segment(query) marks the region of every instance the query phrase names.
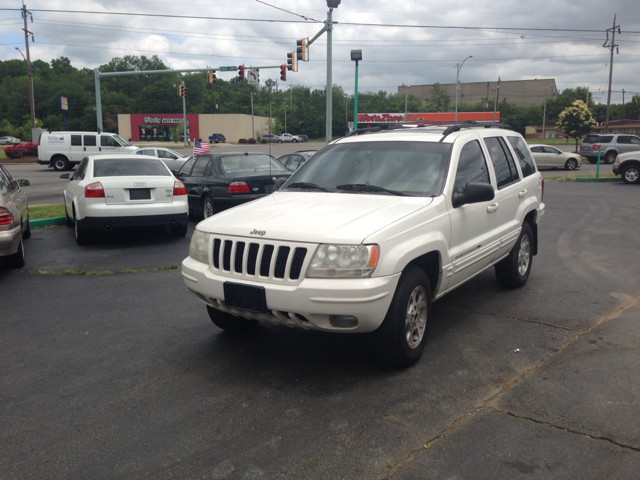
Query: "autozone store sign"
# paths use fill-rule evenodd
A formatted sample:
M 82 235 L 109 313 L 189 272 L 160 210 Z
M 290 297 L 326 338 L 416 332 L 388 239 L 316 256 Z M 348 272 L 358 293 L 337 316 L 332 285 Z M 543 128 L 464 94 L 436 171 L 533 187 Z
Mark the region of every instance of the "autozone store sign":
M 146 116 L 142 119 L 144 124 L 181 124 L 183 120 L 182 118 L 164 118 L 158 117 Z
M 449 112 L 437 113 L 430 112 L 426 113 L 408 113 L 405 121 L 405 115 L 397 113 L 358 113 L 358 123 L 366 124 L 367 123 L 384 123 L 388 124 L 410 122 L 438 123 L 453 122 L 455 119 L 455 112 Z M 500 112 L 463 112 L 458 112 L 457 117 L 458 121 L 465 121 L 469 120 L 478 121 L 499 121 L 500 117 Z

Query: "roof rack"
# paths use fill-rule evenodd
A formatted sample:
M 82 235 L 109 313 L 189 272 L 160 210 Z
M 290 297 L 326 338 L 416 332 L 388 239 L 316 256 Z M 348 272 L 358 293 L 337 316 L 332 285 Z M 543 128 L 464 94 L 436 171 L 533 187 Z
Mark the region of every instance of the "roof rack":
M 500 122 L 478 122 L 471 120 L 460 123 L 451 125 L 446 128 L 443 133 L 443 137 L 440 141 L 444 140 L 445 137 L 454 132 L 460 131 L 465 128 L 499 128 L 513 130 L 511 126 L 507 124 Z
M 362 134 L 408 128 L 424 128 L 445 129 L 442 133 L 443 137 L 440 141 L 450 134 L 465 128 L 499 128 L 512 130 L 511 126 L 507 124 L 499 122 L 479 122 L 471 120 L 454 124 L 449 123 L 441 124 L 435 124 L 420 122 L 411 122 L 390 124 L 386 124 L 373 127 L 359 128 L 346 134 L 345 137 Z

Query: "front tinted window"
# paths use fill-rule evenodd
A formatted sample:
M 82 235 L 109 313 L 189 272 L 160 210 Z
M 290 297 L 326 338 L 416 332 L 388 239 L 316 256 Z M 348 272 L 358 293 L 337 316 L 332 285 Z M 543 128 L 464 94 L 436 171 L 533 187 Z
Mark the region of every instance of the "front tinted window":
M 633 136 L 631 137 L 630 138 L 630 143 L 633 144 L 639 145 L 640 143 L 640 138 L 638 137 Z
M 479 143 L 476 139 L 465 145 L 461 151 L 455 180 L 454 191 L 461 194 L 464 193 L 466 185 L 470 182 L 478 182 L 490 184 L 490 181 L 486 161 Z
M 100 139 L 101 145 L 101 146 L 108 147 L 119 147 L 120 145 L 113 137 L 109 136 L 101 135 Z
M 226 155 L 220 157 L 222 167 L 224 174 L 234 174 L 251 173 L 259 171 L 286 172 L 286 168 L 274 158 L 266 154 L 252 155 L 246 155 L 241 154 L 237 155 Z
M 133 159 L 116 159 L 102 158 L 94 160 L 94 177 L 134 176 L 171 176 L 170 172 L 160 160 L 154 159 L 148 159 L 141 157 Z
M 191 176 L 197 176 L 199 177 L 204 175 L 206 169 L 210 162 L 210 156 L 199 156 L 191 174 Z
M 545 153 L 554 154 L 562 153 L 560 151 L 552 147 L 546 146 L 544 149 Z
M 179 173 L 179 175 L 189 175 L 191 170 L 197 159 L 197 157 L 192 157 L 180 168 Z
M 130 146 L 132 145 L 118 135 L 114 135 L 114 136 L 118 142 L 124 146 Z
M 303 182 L 316 184 L 327 190 L 344 192 L 349 190 L 335 188 L 340 185 L 350 185 L 354 184 L 378 187 L 415 196 L 433 196 L 441 193 L 450 157 L 451 144 L 436 142 L 381 141 L 334 144 L 324 148 L 301 166 L 292 176 L 287 185 Z M 377 192 L 366 191 L 372 194 Z
M 4 169 L 5 168 L 0 167 L 0 193 L 4 195 L 9 193 L 13 191 L 14 189 L 13 181 L 10 178 L 8 174 Z

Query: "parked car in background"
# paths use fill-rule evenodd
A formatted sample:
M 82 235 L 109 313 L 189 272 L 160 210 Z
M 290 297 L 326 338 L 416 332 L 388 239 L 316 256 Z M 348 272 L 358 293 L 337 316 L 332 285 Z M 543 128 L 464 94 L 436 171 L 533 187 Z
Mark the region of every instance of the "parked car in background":
M 274 182 L 279 178 L 287 178 L 292 174 L 286 168 L 273 157 L 267 154 L 247 152 L 243 153 L 231 152 L 225 153 L 206 154 L 191 158 L 179 171 L 178 178 L 185 184 L 188 194 L 190 214 L 209 217 L 221 210 L 254 200 L 269 194 L 274 191 Z
M 173 236 L 185 236 L 188 228 L 188 203 L 184 184 L 173 176 L 169 169 L 160 159 L 135 155 L 86 156 L 73 174 L 67 173 L 61 174 L 60 178 L 69 180 L 63 192 L 65 208 L 66 225 L 74 227 L 76 242 L 80 245 L 86 244 L 97 230 L 110 230 L 115 228 L 164 226 L 168 227 Z
M 2 136 L 4 137 L 0 137 L 0 145 L 14 145 L 19 144 L 22 142 L 18 138 L 10 136 Z
M 213 133 L 209 138 L 209 143 L 220 143 L 220 142 L 224 143 L 226 142 L 226 138 L 223 134 L 219 133 Z
M 38 141 L 38 164 L 51 165 L 56 171 L 69 170 L 79 163 L 84 157 L 109 154 L 126 154 L 134 152 L 138 147 L 132 145 L 117 134 L 111 133 L 53 131 L 42 133 Z
M 308 136 L 303 134 L 299 135 L 297 135 L 299 139 L 299 141 L 303 142 L 307 142 L 308 140 Z
M 283 139 L 279 136 L 274 134 L 263 134 L 261 137 L 261 142 L 264 141 L 270 143 L 282 143 Z
M 563 168 L 567 170 L 573 170 L 580 167 L 582 162 L 581 156 L 577 154 L 564 152 L 555 147 L 546 145 L 532 145 L 529 146 L 535 160 L 536 164 L 539 168 Z
M 0 164 L 0 263 L 9 268 L 22 268 L 25 263 L 25 257 L 23 239 L 29 238 L 31 234 L 29 223 L 28 199 L 22 188 L 30 184 L 29 180 L 21 179 L 15 181 L 5 167 Z
M 613 166 L 613 173 L 616 175 L 620 175 L 623 181 L 628 184 L 640 184 L 640 151 L 636 152 L 631 152 L 618 155 Z
M 314 155 L 317 152 L 314 150 L 305 150 L 283 155 L 277 160 L 284 165 L 287 170 L 291 171 L 295 171 L 301 165 Z
M 600 145 L 600 153 L 601 163 L 613 164 L 619 154 L 635 151 L 640 151 L 640 137 L 634 135 L 622 134 L 597 134 L 593 133 L 585 136 L 579 150 L 580 155 L 586 157 L 590 163 L 596 163 L 598 156 L 598 149 L 593 145 Z
M 134 154 L 151 156 L 160 158 L 169 168 L 173 173 L 177 173 L 182 166 L 190 157 L 170 149 L 162 147 L 142 147 L 134 152 Z
M 295 136 L 289 133 L 284 133 L 279 137 L 281 137 L 283 142 L 286 143 L 297 143 L 299 140 L 298 136 Z

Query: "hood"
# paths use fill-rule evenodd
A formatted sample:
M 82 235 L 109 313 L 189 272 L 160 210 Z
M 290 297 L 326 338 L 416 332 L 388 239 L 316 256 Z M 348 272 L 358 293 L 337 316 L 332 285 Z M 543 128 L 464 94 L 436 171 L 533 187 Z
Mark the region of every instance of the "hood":
M 407 197 L 384 195 L 312 192 L 277 192 L 268 196 L 222 212 L 201 222 L 196 228 L 205 232 L 244 237 L 256 236 L 276 240 L 317 243 L 359 244 L 367 237 L 382 228 L 429 205 L 434 199 L 430 197 Z

